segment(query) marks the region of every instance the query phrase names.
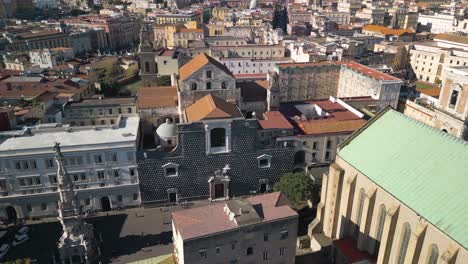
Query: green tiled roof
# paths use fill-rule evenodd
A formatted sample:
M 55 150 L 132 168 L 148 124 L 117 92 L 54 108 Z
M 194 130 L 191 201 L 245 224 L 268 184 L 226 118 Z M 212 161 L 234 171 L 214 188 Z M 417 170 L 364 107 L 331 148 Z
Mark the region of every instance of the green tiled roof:
M 393 110 L 388 110 L 369 123 L 367 127 L 344 144 L 338 154 L 343 159 L 397 199 L 466 248 L 468 244 L 468 143 L 462 140 L 417 121 Z

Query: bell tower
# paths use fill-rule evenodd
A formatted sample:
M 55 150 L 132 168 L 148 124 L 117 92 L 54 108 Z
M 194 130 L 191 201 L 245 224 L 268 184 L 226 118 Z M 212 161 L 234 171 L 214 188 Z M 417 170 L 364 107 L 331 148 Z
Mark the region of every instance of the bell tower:
M 151 24 L 143 24 L 141 29 L 140 36 L 140 42 L 138 55 L 139 59 L 139 67 L 140 69 L 139 74 L 142 81 L 147 85 L 155 84 L 157 81 L 158 68 L 156 62 L 156 52 L 153 46 L 151 30 Z
M 271 111 L 278 110 L 280 103 L 280 92 L 279 81 L 279 77 L 278 73 L 274 72 L 269 72 L 268 74 L 268 78 L 269 84 L 267 92 L 267 111 Z

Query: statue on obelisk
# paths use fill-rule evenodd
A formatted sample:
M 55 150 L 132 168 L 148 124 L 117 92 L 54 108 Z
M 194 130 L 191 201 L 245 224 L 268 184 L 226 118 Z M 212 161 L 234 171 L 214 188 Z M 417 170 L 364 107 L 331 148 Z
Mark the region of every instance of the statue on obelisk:
M 55 155 L 55 159 L 57 166 L 57 182 L 58 180 L 57 190 L 59 193 L 58 212 L 59 214 L 58 219 L 62 225 L 63 233 L 58 242 L 58 247 L 61 263 L 91 263 L 97 256 L 97 246 L 92 225 L 84 222 L 81 209 L 79 205 L 73 183 L 64 165 L 64 157 L 61 151 L 60 143 L 56 143 L 54 147 Z

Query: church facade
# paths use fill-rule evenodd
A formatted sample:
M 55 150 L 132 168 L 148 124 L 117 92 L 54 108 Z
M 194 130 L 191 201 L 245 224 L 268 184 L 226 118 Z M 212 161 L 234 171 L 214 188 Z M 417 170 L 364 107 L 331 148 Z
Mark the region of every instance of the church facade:
M 272 144 L 264 145 L 258 139 L 258 133 L 261 129 L 257 119 L 245 119 L 236 106 L 225 101 L 219 97 L 208 95 L 186 111 L 184 119 L 185 123 L 177 124 L 177 145 L 172 149 L 145 150 L 138 154 L 138 161 L 141 197 L 143 203 L 175 203 L 185 199 L 206 198 L 213 200 L 223 200 L 235 196 L 269 191 L 282 174 L 292 171 L 294 147 L 291 141 L 276 141 Z M 208 105 L 217 105 L 213 110 L 205 111 Z M 197 116 L 200 112 L 203 116 Z

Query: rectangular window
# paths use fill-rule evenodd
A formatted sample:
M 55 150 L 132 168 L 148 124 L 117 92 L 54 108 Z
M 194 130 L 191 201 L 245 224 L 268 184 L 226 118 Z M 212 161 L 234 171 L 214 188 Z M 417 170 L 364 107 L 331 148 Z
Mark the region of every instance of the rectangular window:
M 206 259 L 207 258 L 207 254 L 206 250 L 200 250 L 198 251 L 201 258 L 205 258 Z
M 135 176 L 136 175 L 135 171 L 136 173 L 136 169 L 135 168 L 131 168 L 129 169 L 130 175 L 131 176 Z
M 116 153 L 113 153 L 112 156 L 112 160 L 113 162 L 117 162 L 118 158 L 118 157 Z
M 33 184 L 33 179 L 31 178 L 26 178 L 26 182 L 28 186 L 34 185 Z
M 54 175 L 49 175 L 49 180 L 51 184 L 57 184 L 57 177 Z
M 135 193 L 133 195 L 133 200 L 138 200 L 138 195 L 139 194 Z
M 127 110 L 128 110 L 128 113 L 132 113 L 132 108 L 129 107 Z
M 105 178 L 104 173 L 104 171 L 99 171 L 97 172 L 98 178 L 98 179 L 102 179 L 101 180 Z
M 286 249 L 287 248 L 284 247 L 280 248 L 279 253 L 280 256 L 284 256 L 286 253 Z
M 7 189 L 6 180 L 2 179 L 0 181 L 0 189 L 5 190 Z
M 119 177 L 120 176 L 118 168 L 117 170 L 114 170 L 114 177 Z
M 21 170 L 22 166 L 21 168 L 21 162 L 15 162 L 15 166 L 17 170 Z
M 211 90 L 212 89 L 211 82 L 207 82 L 206 84 L 206 88 L 207 90 Z
M 269 239 L 269 235 L 265 233 L 264 236 L 264 240 L 266 243 Z
M 35 183 L 36 185 L 40 185 L 41 183 L 40 177 L 35 177 Z
M 100 155 L 95 155 L 94 158 L 95 163 L 102 163 L 102 156 Z
M 261 168 L 265 168 L 270 167 L 270 163 L 269 159 L 265 158 L 263 159 L 259 159 L 259 167 Z
M 29 204 L 27 204 L 27 210 L 28 212 L 32 212 L 32 206 Z
M 89 206 L 91 203 L 90 202 L 90 198 L 86 198 L 85 201 L 85 205 Z
M 173 167 L 169 167 L 171 168 L 166 168 L 165 173 L 166 171 L 166 176 L 170 177 L 171 176 L 177 176 L 177 168 Z
M 114 114 L 113 113 L 113 109 L 108 109 L 109 116 L 110 115 Z
M 330 153 L 328 150 L 325 154 L 325 160 L 330 160 Z
M 313 142 L 313 148 L 312 149 L 316 150 L 317 148 L 318 143 L 317 142 Z
M 212 72 L 210 71 L 206 71 L 206 78 L 210 78 L 208 79 L 212 78 Z
M 453 89 L 452 94 L 450 98 L 450 102 L 449 106 L 453 108 L 455 107 L 458 100 L 459 91 L 454 90 Z
M 288 237 L 288 231 L 286 230 L 282 230 L 284 231 L 281 231 L 280 235 L 280 239 L 283 240 L 287 239 Z
M 80 177 L 82 181 L 86 181 L 86 174 L 84 173 L 80 173 Z
M 220 254 L 221 248 L 220 247 L 216 247 L 216 254 Z
M 327 149 L 330 149 L 331 148 L 331 144 L 332 144 L 331 140 L 328 140 L 326 145 Z
M 36 161 L 34 160 L 32 160 L 31 164 L 32 162 L 32 168 L 36 169 L 37 167 Z
M 263 253 L 263 260 L 268 260 L 268 253 L 269 252 L 265 251 Z
M 123 196 L 122 195 L 118 195 L 117 198 L 118 201 L 121 202 L 123 201 Z

